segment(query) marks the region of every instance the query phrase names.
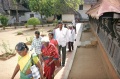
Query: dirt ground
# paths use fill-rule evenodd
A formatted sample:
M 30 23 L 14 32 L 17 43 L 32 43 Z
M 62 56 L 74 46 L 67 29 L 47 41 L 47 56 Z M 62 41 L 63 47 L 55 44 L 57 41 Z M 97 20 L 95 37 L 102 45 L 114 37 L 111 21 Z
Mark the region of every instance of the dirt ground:
M 31 30 L 32 26 L 31 28 L 24 28 L 10 29 L 6 29 L 5 31 L 1 30 L 0 31 L 0 43 L 1 45 L 2 41 L 7 42 L 9 42 L 10 46 L 10 48 L 14 49 L 16 44 L 19 42 L 26 42 L 26 38 L 31 37 L 29 36 L 34 36 L 34 34 L 35 30 Z M 12 57 L 12 58 L 5 61 L 1 61 L 0 59 L 0 79 L 10 79 L 10 77 L 11 77 L 15 67 L 17 63 L 18 55 L 14 56 L 16 57 Z M 44 34 L 48 35 L 47 34 L 47 31 L 50 30 L 51 30 L 55 27 L 50 26 L 50 27 L 45 26 L 47 27 L 37 27 L 38 29 L 36 30 L 38 30 Z M 23 32 L 23 35 L 17 35 L 17 32 Z M 19 74 L 17 74 L 17 77 L 16 75 L 15 79 L 19 79 Z M 2 54 L 1 50 L 2 51 L 3 50 L 1 46 L 0 49 L 0 54 Z
M 105 66 L 104 68 L 103 62 L 99 53 L 101 53 L 100 49 L 99 51 L 98 48 L 99 50 L 98 45 L 97 47 L 85 48 L 81 48 L 83 47 L 78 48 L 75 56 L 74 59 L 72 67 L 68 77 L 68 79 L 113 79 L 109 76 L 111 75 L 107 73 L 109 71 L 106 71 Z M 83 41 L 87 40 L 92 37 L 94 37 L 94 35 L 90 32 L 83 32 L 82 35 L 81 41 Z

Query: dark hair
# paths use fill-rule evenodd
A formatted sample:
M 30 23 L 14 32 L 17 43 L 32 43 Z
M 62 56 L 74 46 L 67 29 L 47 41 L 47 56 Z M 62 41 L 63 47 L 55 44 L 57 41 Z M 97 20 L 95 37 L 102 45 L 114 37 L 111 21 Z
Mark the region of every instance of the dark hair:
M 53 36 L 54 36 L 53 32 L 48 33 Z
M 19 51 L 23 51 L 23 50 L 27 49 L 27 52 L 29 50 L 28 46 L 23 42 L 19 42 L 15 47 L 15 50 Z
M 35 35 L 36 34 L 40 35 L 40 32 L 39 31 L 35 31 Z

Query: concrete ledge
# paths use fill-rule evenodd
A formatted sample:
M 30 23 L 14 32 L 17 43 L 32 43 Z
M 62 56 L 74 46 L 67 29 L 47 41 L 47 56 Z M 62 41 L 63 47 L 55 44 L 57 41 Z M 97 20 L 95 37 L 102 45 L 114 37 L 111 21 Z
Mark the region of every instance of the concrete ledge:
M 82 33 L 83 24 L 79 23 L 77 24 L 76 25 L 76 40 L 74 44 L 74 51 L 70 54 L 72 55 L 68 57 L 70 58 L 66 59 L 66 66 L 61 69 L 55 76 L 54 79 L 68 79 L 68 76 L 72 66 L 73 60 L 74 62 L 74 57 L 76 53 L 78 43 L 79 43 Z

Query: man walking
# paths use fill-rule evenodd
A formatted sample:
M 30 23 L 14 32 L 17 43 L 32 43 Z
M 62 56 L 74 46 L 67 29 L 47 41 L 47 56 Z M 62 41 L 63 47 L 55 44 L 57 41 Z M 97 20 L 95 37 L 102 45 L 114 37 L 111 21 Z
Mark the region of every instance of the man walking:
M 64 66 L 65 65 L 66 53 L 66 47 L 68 40 L 68 29 L 64 27 L 62 22 L 59 22 L 58 24 L 59 28 L 57 28 L 55 34 L 56 32 L 56 40 L 58 41 L 59 49 L 59 54 L 61 57 L 61 49 L 62 51 L 62 61 L 61 65 Z
M 42 63 L 41 50 L 41 45 L 42 47 L 41 41 L 42 37 L 40 37 L 40 32 L 39 31 L 35 31 L 35 38 L 33 39 L 33 43 L 32 41 L 30 52 L 31 51 L 34 49 L 35 49 L 35 53 L 37 54 L 41 61 Z
M 75 28 L 74 30 L 72 25 L 69 25 L 68 36 L 69 39 L 68 44 L 68 48 L 70 53 L 73 49 L 74 51 L 74 44 L 73 46 L 75 39 Z M 72 49 L 71 50 L 71 48 L 72 48 Z

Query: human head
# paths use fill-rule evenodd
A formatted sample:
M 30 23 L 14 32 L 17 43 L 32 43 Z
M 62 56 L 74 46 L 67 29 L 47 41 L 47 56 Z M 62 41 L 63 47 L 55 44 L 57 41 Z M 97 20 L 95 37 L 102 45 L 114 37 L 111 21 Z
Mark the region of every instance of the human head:
M 47 47 L 49 44 L 49 38 L 45 37 L 44 36 L 41 40 L 43 46 Z
M 35 31 L 35 34 L 36 38 L 39 38 L 40 32 L 39 31 Z
M 64 27 L 67 28 L 67 24 L 64 24 Z
M 70 24 L 68 25 L 69 29 L 72 29 L 74 27 L 72 26 L 74 25 Z
M 24 56 L 26 55 L 29 49 L 27 45 L 23 42 L 19 42 L 15 47 L 15 49 L 19 55 L 23 57 Z
M 62 22 L 58 22 L 59 29 L 60 28 L 62 28 L 63 24 Z
M 54 35 L 51 31 L 48 35 L 49 37 L 49 39 L 53 39 Z

